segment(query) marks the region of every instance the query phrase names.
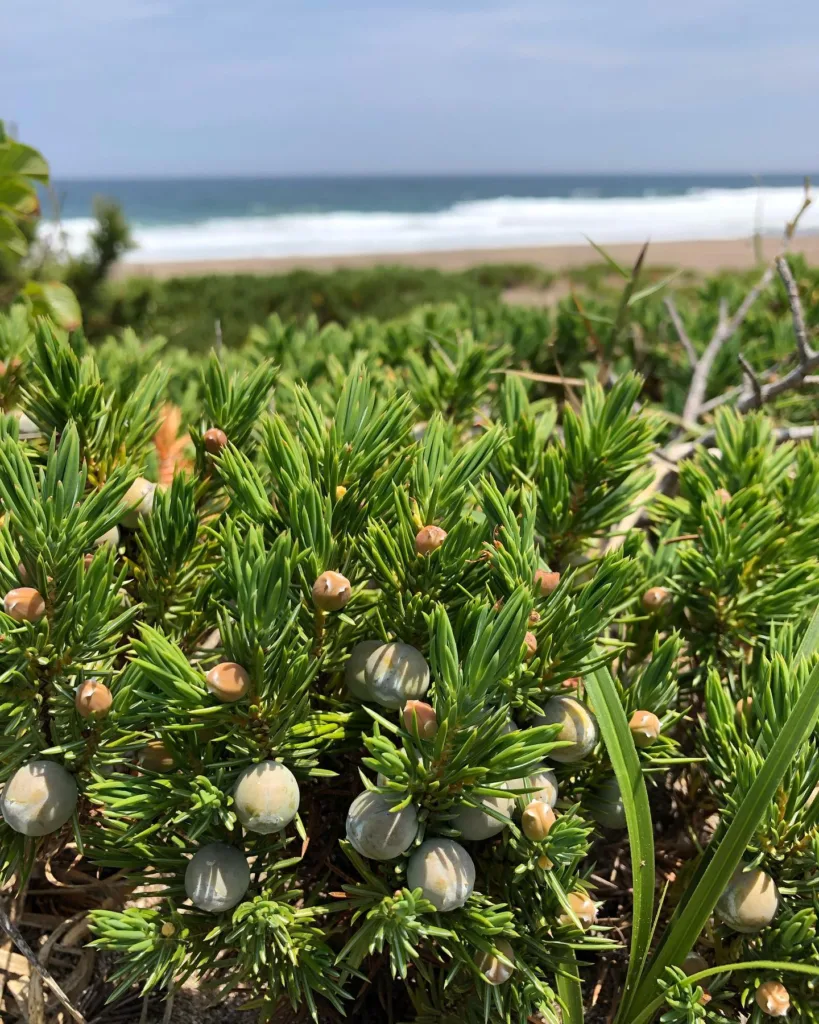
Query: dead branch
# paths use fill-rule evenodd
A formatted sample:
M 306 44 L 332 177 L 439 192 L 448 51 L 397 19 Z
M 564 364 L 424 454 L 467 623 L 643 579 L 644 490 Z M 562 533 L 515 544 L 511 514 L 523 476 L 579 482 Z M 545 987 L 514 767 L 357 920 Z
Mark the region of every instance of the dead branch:
M 86 1024 L 85 1018 L 72 1004 L 62 989 L 47 969 L 42 965 L 17 928 L 10 920 L 4 907 L 0 903 L 0 924 L 36 973 L 49 988 L 71 1016 L 79 1024 Z
M 753 368 L 750 364 L 745 356 L 740 351 L 738 358 L 751 390 L 756 398 L 757 404 L 762 405 L 762 391 L 760 382 Z
M 666 306 L 679 339 L 692 362 L 693 372 L 682 415 L 683 425 L 689 429 L 695 427 L 706 406 L 705 396 L 711 371 L 719 352 L 741 326 L 760 294 L 768 287 L 775 273 L 779 272 L 787 288 L 793 316 L 802 373 L 797 379 L 800 384 L 807 371 L 817 365 L 811 362 L 813 355 L 809 345 L 797 287 L 784 258 L 801 217 L 811 204 L 810 183 L 806 178 L 803 201 L 793 220 L 787 224 L 784 233 L 782 253 L 766 269 L 760 278 L 747 294 L 734 314 L 729 317 L 725 300 L 721 300 L 717 326 L 702 355 L 696 358 L 696 349 L 687 333 L 672 298 L 666 299 Z M 784 388 L 781 381 L 773 381 L 764 387 L 760 386 L 760 395 L 754 386 L 740 395 L 739 408 L 753 408 L 786 389 L 797 385 L 795 376 L 787 375 L 788 385 Z M 723 402 L 708 403 L 710 409 Z M 759 384 L 758 378 L 754 377 L 755 384 Z

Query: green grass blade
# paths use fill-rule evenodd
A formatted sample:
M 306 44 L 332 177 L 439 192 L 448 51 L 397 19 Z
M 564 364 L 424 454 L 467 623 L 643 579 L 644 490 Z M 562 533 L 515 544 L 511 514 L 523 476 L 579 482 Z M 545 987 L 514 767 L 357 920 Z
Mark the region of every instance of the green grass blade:
M 736 963 L 708 969 L 690 976 L 680 981 L 680 985 L 685 987 L 697 985 L 700 981 L 716 975 L 728 974 L 740 970 L 766 970 L 819 976 L 819 967 L 813 967 L 803 964 L 762 960 Z M 664 1004 L 665 1000 L 664 996 L 660 996 L 634 1018 L 631 1024 L 648 1024 Z
M 621 792 L 626 815 L 633 877 L 633 923 L 628 971 L 617 1020 L 624 1020 L 636 990 L 649 948 L 653 926 L 654 880 L 654 840 L 648 797 L 639 759 L 621 702 L 609 670 L 604 667 L 586 676 L 585 682 Z
M 628 281 L 630 273 L 613 258 L 605 249 L 595 242 L 589 236 L 585 236 L 587 241 L 604 260 L 609 266 L 614 271 Z
M 817 606 L 806 631 L 795 657 L 794 662 L 797 663 L 802 659 L 811 656 L 819 647 L 819 606 Z
M 565 972 L 556 975 L 557 991 L 563 1007 L 563 1024 L 583 1024 L 584 1016 L 582 992 L 576 958 L 574 950 L 569 950 L 566 959 Z
M 686 955 L 690 952 L 732 875 L 742 862 L 745 851 L 763 815 L 775 797 L 780 782 L 800 746 L 812 731 L 819 716 L 819 665 L 811 674 L 788 721 L 775 742 L 758 775 L 739 808 L 735 818 L 718 847 L 702 865 L 679 911 L 671 921 L 649 966 L 648 972 L 639 987 L 633 1006 L 641 1012 L 655 996 L 658 980 L 668 966 L 681 966 Z

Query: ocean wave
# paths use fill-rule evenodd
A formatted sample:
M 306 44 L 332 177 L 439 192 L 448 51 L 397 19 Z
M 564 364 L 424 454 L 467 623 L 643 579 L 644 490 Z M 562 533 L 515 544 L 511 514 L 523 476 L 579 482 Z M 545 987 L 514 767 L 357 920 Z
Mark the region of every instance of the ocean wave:
M 801 202 L 802 189 L 784 188 L 706 189 L 675 196 L 646 195 L 640 198 L 500 198 L 458 203 L 442 211 L 419 213 L 369 212 L 306 213 L 206 219 L 198 222 L 147 226 L 134 223 L 132 230 L 137 247 L 125 257 L 129 263 L 372 254 L 584 244 L 586 235 L 599 243 L 747 238 L 757 229 L 766 234 L 780 233 Z M 75 255 L 85 251 L 93 220 L 75 217 L 57 225 L 45 225 L 41 233 L 48 242 Z M 801 224 L 803 229 L 819 232 L 819 205 L 809 209 Z

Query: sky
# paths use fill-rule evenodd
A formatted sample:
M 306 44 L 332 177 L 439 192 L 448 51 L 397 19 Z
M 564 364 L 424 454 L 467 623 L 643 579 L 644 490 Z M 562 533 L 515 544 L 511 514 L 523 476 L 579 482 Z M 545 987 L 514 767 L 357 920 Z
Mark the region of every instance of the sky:
M 0 116 L 16 125 L 18 137 L 44 150 L 55 176 L 263 175 L 450 172 L 809 171 L 819 166 L 819 4 L 814 0 L 542 0 L 350 3 L 334 0 L 0 0 Z

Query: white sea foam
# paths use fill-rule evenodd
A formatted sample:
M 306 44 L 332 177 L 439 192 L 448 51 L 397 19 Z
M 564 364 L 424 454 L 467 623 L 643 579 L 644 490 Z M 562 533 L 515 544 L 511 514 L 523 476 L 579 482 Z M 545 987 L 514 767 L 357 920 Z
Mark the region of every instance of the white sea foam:
M 757 227 L 765 234 L 780 233 L 798 207 L 802 196 L 801 188 L 713 189 L 694 191 L 682 196 L 647 196 L 640 198 L 503 198 L 459 203 L 439 212 L 415 213 L 375 212 L 340 212 L 209 219 L 195 223 L 132 227 L 137 248 L 126 256 L 129 262 L 149 262 L 412 252 L 583 244 L 587 236 L 600 243 L 748 238 Z M 74 255 L 85 250 L 91 219 L 68 219 L 61 225 L 67 248 Z M 809 209 L 800 226 L 807 231 L 819 231 L 819 204 Z M 55 226 L 45 227 L 43 234 L 54 238 Z

